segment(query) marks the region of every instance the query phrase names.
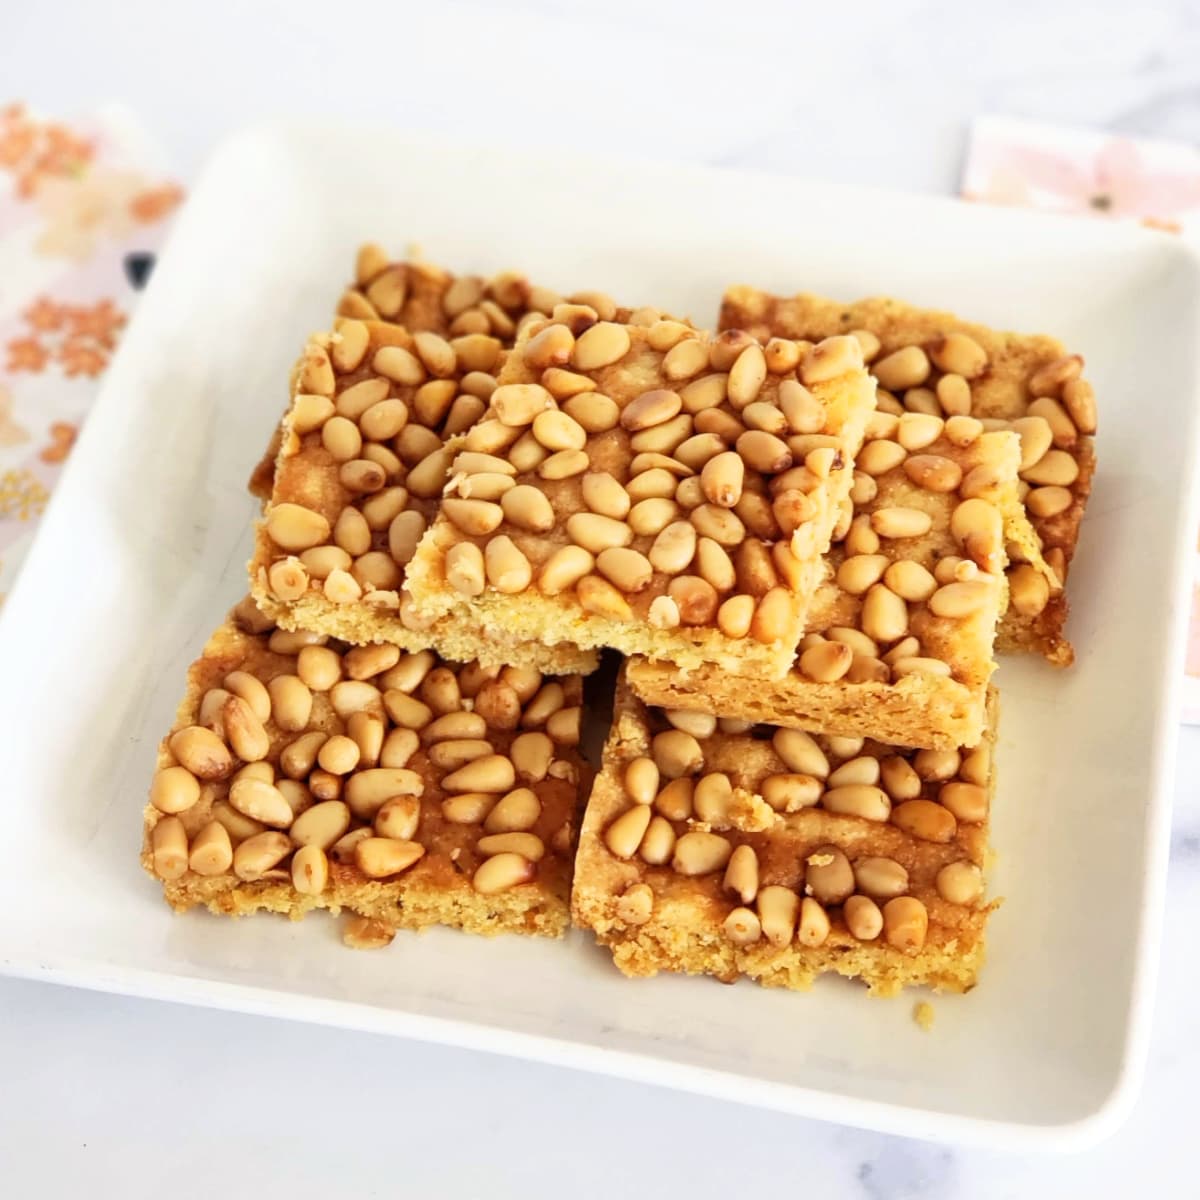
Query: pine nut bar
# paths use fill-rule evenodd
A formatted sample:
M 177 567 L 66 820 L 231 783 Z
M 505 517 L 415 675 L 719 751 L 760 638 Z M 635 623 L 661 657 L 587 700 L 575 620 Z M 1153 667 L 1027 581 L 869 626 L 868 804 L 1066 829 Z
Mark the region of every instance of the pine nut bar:
M 762 681 L 752 688 L 716 669 L 704 668 L 684 680 L 662 665 L 634 658 L 627 669 L 630 686 L 649 705 L 690 709 L 847 737 L 868 736 L 897 745 L 947 749 L 977 743 L 983 735 L 997 624 L 1006 602 L 1006 543 L 1021 525 L 1027 541 L 1033 539 L 1018 498 L 1019 438 L 1011 431 L 986 432 L 975 418 L 875 412 L 869 420 L 864 443 L 856 461 L 848 517 L 838 525 L 839 538 L 828 558 L 832 576 L 817 594 L 793 669 L 780 681 Z
M 616 716 L 581 827 L 572 898 L 572 918 L 612 952 L 616 966 L 629 977 L 672 971 L 712 975 L 727 983 L 742 975 L 768 986 L 807 989 L 819 974 L 831 972 L 860 980 L 875 994 L 892 995 L 911 985 L 962 993 L 975 985 L 984 956 L 984 926 L 993 905 L 984 899 L 995 711 L 991 711 L 988 736 L 975 750 L 911 751 L 861 739 L 842 739 L 644 707 L 624 688 L 618 692 Z
M 530 322 L 504 367 L 486 415 L 459 443 L 439 515 L 409 568 L 415 608 L 433 618 L 456 613 L 460 637 L 449 653 L 475 656 L 481 640 L 500 634 L 588 648 L 605 646 L 667 662 L 684 674 L 707 662 L 744 674 L 778 677 L 787 671 L 811 599 L 874 399 L 855 339 L 830 339 L 813 348 L 779 343 L 769 356 L 754 339 L 734 331 L 715 337 L 673 320 L 634 325 L 598 320 L 594 311 L 563 305 L 547 323 Z M 757 583 L 769 573 L 777 582 L 767 589 Z
M 807 293 L 783 299 L 742 285 L 727 289 L 721 311 L 721 326 L 751 330 L 756 336 L 816 339 L 855 332 L 879 385 L 881 411 L 975 416 L 992 429 L 1003 423 L 1017 430 L 1023 443 L 1020 472 L 1022 500 L 1054 578 L 1049 579 L 1039 563 L 1014 552 L 1009 570 L 1010 605 L 1002 620 L 997 642 L 999 650 L 1038 652 L 1055 665 L 1068 666 L 1075 656 L 1064 631 L 1069 607 L 1063 587 L 1076 546 L 1095 467 L 1096 406 L 1093 388 L 1083 377 L 1083 359 L 1051 337 L 997 331 L 941 311 L 921 309 L 890 298 L 873 298 L 846 305 Z
M 577 751 L 582 685 L 579 677 L 543 678 L 536 670 L 441 663 L 430 649 L 407 653 L 388 645 L 349 646 L 318 635 L 279 630 L 252 605 L 244 602 L 215 634 L 189 672 L 186 693 L 170 733 L 162 741 L 146 811 L 142 866 L 163 883 L 165 899 L 179 912 L 201 904 L 220 916 L 270 911 L 298 919 L 314 909 L 347 910 L 361 919 L 346 935 L 355 944 L 390 940 L 391 931 L 442 924 L 481 934 L 507 932 L 560 937 L 566 928 L 575 828 L 590 773 Z
M 312 336 L 292 375 L 293 403 L 284 418 L 271 495 L 257 528 L 255 554 L 249 566 L 251 589 L 261 609 L 284 628 L 309 630 L 357 644 L 385 642 L 410 650 L 444 646 L 443 628 L 413 610 L 404 581 L 416 545 L 437 511 L 451 456 L 445 441 L 469 429 L 485 410 L 504 349 L 500 338 L 480 333 L 445 338 L 381 321 L 338 318 L 332 331 Z M 503 635 L 479 646 L 473 658 L 561 673 L 594 670 L 596 654 L 569 646 L 518 645 Z
M 370 243 L 361 247 L 356 257 L 354 282 L 345 289 L 335 310 L 339 317 L 401 325 L 412 334 L 427 332 L 449 339 L 479 335 L 497 339 L 504 350 L 511 348 L 520 322 L 530 313 L 548 314 L 564 298 L 550 289 L 532 285 L 520 272 L 504 271 L 488 279 L 477 275 L 456 276 L 441 266 L 421 261 L 393 261 L 379 245 Z M 270 497 L 277 455 L 282 439 L 282 426 L 277 428 L 268 449 L 256 467 L 249 483 L 250 492 L 265 500 Z M 577 294 L 611 317 L 618 311 L 613 300 L 598 293 L 586 292 Z M 467 381 L 480 395 L 487 382 L 480 378 Z

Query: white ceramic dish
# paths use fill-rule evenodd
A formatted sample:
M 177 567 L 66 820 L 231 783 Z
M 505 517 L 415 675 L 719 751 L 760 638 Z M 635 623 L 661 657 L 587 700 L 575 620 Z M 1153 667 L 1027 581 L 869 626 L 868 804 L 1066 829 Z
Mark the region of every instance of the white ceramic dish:
M 1182 630 L 1185 550 L 1192 535 L 1200 284 L 1196 258 L 1178 239 L 1135 230 L 702 168 L 541 158 L 426 145 L 385 130 L 267 126 L 226 143 L 195 190 L 109 377 L 0 624 L 0 727 L 5 747 L 6 831 L 0 846 L 0 970 L 62 982 L 438 1040 L 571 1065 L 906 1134 L 1010 1146 L 1079 1144 L 1112 1129 L 1131 1103 L 1144 1056 L 1158 938 Z M 582 934 L 557 943 L 434 932 L 371 955 L 344 951 L 331 923 L 172 917 L 136 863 L 140 812 L 157 740 L 173 715 L 187 664 L 240 592 L 255 508 L 243 485 L 282 405 L 287 371 L 307 331 L 324 323 L 357 241 L 371 235 L 399 250 L 415 239 L 433 260 L 481 271 L 516 265 L 557 288 L 594 287 L 712 321 L 722 286 L 730 280 L 849 296 L 887 291 L 1006 326 L 1053 331 L 1084 352 L 1101 401 L 1100 470 L 1072 581 L 1077 666 L 1063 674 L 1031 661 L 1005 661 L 993 889 L 1008 899 L 993 921 L 984 984 L 969 996 L 936 999 L 936 1029 L 922 1034 L 910 1018 L 912 1001 L 874 1002 L 852 985 L 829 981 L 807 996 L 680 978 L 627 982 Z

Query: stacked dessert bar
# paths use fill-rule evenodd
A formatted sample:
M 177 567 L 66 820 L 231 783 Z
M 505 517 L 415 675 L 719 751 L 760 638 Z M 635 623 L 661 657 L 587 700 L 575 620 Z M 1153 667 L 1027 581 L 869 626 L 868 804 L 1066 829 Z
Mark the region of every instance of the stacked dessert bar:
M 994 650 L 1033 651 L 1068 665 L 1065 584 L 1094 467 L 1095 402 L 1078 358 L 1047 337 L 1005 334 L 885 299 L 849 304 L 730 288 L 716 331 L 589 292 L 560 296 L 511 272 L 488 280 L 388 258 L 367 246 L 328 330 L 309 338 L 291 375 L 290 404 L 250 486 L 263 502 L 245 599 L 192 665 L 176 723 L 163 742 L 146 812 L 143 860 L 177 910 L 203 904 L 216 913 L 344 911 L 349 945 L 383 945 L 396 931 L 443 923 L 476 933 L 563 934 L 571 922 L 591 930 L 629 976 L 677 970 L 800 988 L 827 970 L 860 979 L 884 995 L 914 983 L 963 992 L 974 985 L 983 958 L 989 814 L 995 782 Z M 608 704 L 591 674 L 602 650 L 621 652 L 611 727 L 595 769 L 580 752 L 581 731 L 596 731 Z

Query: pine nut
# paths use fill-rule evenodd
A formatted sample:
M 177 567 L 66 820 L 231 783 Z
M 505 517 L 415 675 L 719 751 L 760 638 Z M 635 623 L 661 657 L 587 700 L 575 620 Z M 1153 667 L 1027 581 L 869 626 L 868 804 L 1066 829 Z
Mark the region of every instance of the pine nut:
M 785 641 L 790 636 L 794 640 L 794 604 L 789 591 L 781 586 L 770 590 L 758 601 L 750 629 L 750 636 L 763 645 Z
M 1026 617 L 1035 617 L 1041 614 L 1049 603 L 1050 591 L 1048 580 L 1033 567 L 1027 564 L 1023 564 L 1010 571 L 1008 576 L 1010 604 L 1016 612 Z
M 718 609 L 716 619 L 718 628 L 725 637 L 737 640 L 748 635 L 753 620 L 755 609 L 755 597 L 748 595 L 736 595 L 723 602 Z
M 624 489 L 629 499 L 636 503 L 648 499 L 671 499 L 676 493 L 678 481 L 675 474 L 663 467 L 652 467 L 632 477 Z
M 755 401 L 746 405 L 739 414 L 742 422 L 747 428 L 760 430 L 779 436 L 797 432 L 791 429 L 787 416 L 778 404 L 765 401 Z
M 509 449 L 508 461 L 514 472 L 525 473 L 535 471 L 549 457 L 549 453 L 534 436 L 532 431 L 525 431 Z
M 524 883 L 532 881 L 536 875 L 536 867 L 530 860 L 520 854 L 509 851 L 495 854 L 488 858 L 477 868 L 472 881 L 474 889 L 481 894 L 488 895 L 497 894 Z
M 311 845 L 327 850 L 345 834 L 349 827 L 351 818 L 349 807 L 343 801 L 333 800 L 313 805 L 294 820 L 288 833 L 295 844 L 302 847 Z
M 305 895 L 320 895 L 328 885 L 329 873 L 329 862 L 323 847 L 313 844 L 300 847 L 293 856 L 291 867 L 292 882 L 296 891 Z
M 700 339 L 688 337 L 675 344 L 665 355 L 662 362 L 662 371 L 666 378 L 675 381 L 690 379 L 708 366 L 708 353 L 706 345 Z
M 711 773 L 698 780 L 693 791 L 693 802 L 696 819 L 716 828 L 727 828 L 729 823 L 729 813 L 733 798 L 733 788 L 728 776 L 723 773 Z
M 620 409 L 611 398 L 598 392 L 587 391 L 564 400 L 561 409 L 589 433 L 601 433 L 617 427 L 620 416 Z
M 415 554 L 416 546 L 426 529 L 426 521 L 421 513 L 413 511 L 399 513 L 390 524 L 388 532 L 388 549 L 394 561 L 401 566 L 406 565 Z
M 940 804 L 924 799 L 916 799 L 903 802 L 894 809 L 891 815 L 892 823 L 905 832 L 922 840 L 943 844 L 952 841 L 957 830 L 957 823 L 953 814 Z
M 433 717 L 432 709 L 420 700 L 397 689 L 390 689 L 382 695 L 383 705 L 392 721 L 397 725 L 416 730 L 425 730 Z M 340 690 L 343 685 L 337 685 Z
M 563 708 L 565 701 L 565 691 L 561 684 L 555 681 L 551 681 L 544 684 L 535 695 L 528 700 L 522 715 L 521 724 L 523 728 L 536 728 L 544 724 L 551 715 Z
M 987 366 L 988 361 L 986 351 L 973 338 L 961 333 L 953 332 L 944 336 L 930 351 L 930 356 L 937 367 L 944 372 L 956 374 L 967 379 L 974 379 L 983 373 Z
M 627 925 L 638 926 L 646 924 L 652 916 L 654 901 L 654 892 L 646 883 L 634 883 L 617 900 L 616 910 L 617 918 Z
M 811 948 L 819 947 L 826 941 L 831 930 L 831 924 L 825 909 L 813 898 L 807 896 L 801 899 L 799 923 L 797 930 L 797 940 L 801 945 Z
M 448 448 L 442 448 L 427 455 L 412 467 L 405 479 L 405 485 L 413 496 L 425 499 L 435 499 L 441 493 L 453 452 Z
M 672 859 L 672 869 L 682 875 L 689 877 L 713 873 L 726 867 L 732 852 L 732 846 L 724 837 L 713 833 L 691 830 L 678 837 Z M 647 811 L 639 807 L 639 811 Z
M 925 352 L 920 346 L 907 346 L 892 353 L 872 364 L 872 373 L 882 387 L 892 392 L 904 391 L 924 384 L 930 373 L 930 362 Z
M 644 755 L 631 760 L 626 766 L 623 773 L 623 783 L 626 794 L 637 804 L 652 805 L 658 792 L 660 773 L 654 760 Z
M 987 788 L 978 784 L 959 781 L 953 781 L 944 784 L 939 792 L 939 801 L 959 821 L 969 823 L 977 823 L 986 819 L 989 806 L 989 798 Z
M 798 367 L 801 357 L 801 347 L 795 342 L 781 337 L 771 337 L 763 348 L 769 372 L 776 375 L 786 375 L 792 372 Z
M 151 804 L 162 813 L 172 815 L 185 811 L 193 806 L 200 798 L 201 788 L 197 778 L 183 766 L 172 766 L 159 770 L 155 775 L 151 786 L 150 797 Z
M 334 775 L 346 775 L 357 766 L 360 756 L 357 744 L 350 738 L 343 735 L 333 735 L 324 742 L 319 752 L 317 761 L 322 769 Z
M 631 345 L 628 331 L 622 326 L 604 320 L 593 325 L 578 336 L 571 354 L 571 364 L 578 371 L 595 371 L 619 361 L 628 353 Z
M 870 518 L 866 513 L 854 518 L 844 540 L 844 546 L 847 553 L 852 555 L 877 553 L 880 548 L 880 538 L 871 527 Z
M 296 504 L 284 503 L 274 506 L 267 512 L 266 527 L 271 540 L 283 550 L 295 553 L 320 545 L 327 541 L 331 532 L 329 522 L 321 514 Z
M 535 793 L 527 787 L 521 787 L 507 793 L 489 812 L 484 822 L 484 830 L 489 833 L 507 833 L 524 832 L 532 829 L 541 814 L 541 804 Z
M 652 389 L 639 394 L 622 409 L 620 416 L 620 426 L 633 433 L 659 426 L 675 418 L 683 408 L 682 398 L 677 392 L 667 389 Z
M 545 846 L 540 837 L 528 832 L 507 832 L 481 837 L 476 844 L 476 850 L 482 855 L 489 857 L 506 853 L 514 853 L 533 863 L 540 861 L 545 855 Z
M 587 471 L 591 465 L 587 453 L 582 450 L 564 450 L 551 455 L 543 461 L 537 469 L 538 476 L 549 481 L 554 481 L 569 478 Z
M 766 361 L 762 348 L 756 342 L 745 347 L 730 367 L 727 388 L 728 400 L 737 409 L 742 409 L 756 399 L 760 392 L 767 375 Z
M 759 890 L 756 899 L 756 906 L 763 934 L 771 944 L 778 948 L 782 948 L 790 944 L 795 934 L 797 919 L 800 908 L 800 898 L 789 888 L 777 885 L 770 885 Z
M 581 493 L 585 504 L 595 514 L 611 520 L 622 521 L 628 514 L 631 502 L 628 493 L 612 475 L 606 472 L 593 472 L 585 475 L 581 481 Z
M 799 811 L 804 808 L 815 806 L 820 800 L 823 790 L 822 781 L 807 774 L 796 773 L 792 774 L 777 774 L 766 777 L 760 785 L 763 798 L 772 809 L 785 814 Z
M 652 497 L 634 504 L 629 513 L 628 522 L 631 531 L 638 536 L 655 536 L 679 517 L 679 506 L 674 500 L 658 497 Z
M 370 836 L 358 841 L 354 847 L 354 861 L 359 870 L 369 878 L 380 879 L 399 874 L 415 864 L 425 853 L 425 848 L 416 842 L 385 837 Z
M 1040 461 L 1051 448 L 1053 436 L 1049 423 L 1042 416 L 1026 416 L 1013 421 L 1009 427 L 1019 435 L 1021 452 L 1019 470 L 1022 474 Z
M 194 873 L 206 877 L 221 875 L 229 871 L 233 858 L 233 848 L 229 833 L 219 821 L 213 820 L 202 827 L 193 838 L 186 864 Z M 164 875 L 159 868 L 158 843 L 154 841 L 156 871 L 162 878 L 179 877 Z M 175 866 L 173 858 L 163 863 L 169 871 Z
M 528 588 L 532 580 L 532 567 L 525 555 L 507 534 L 490 539 L 485 548 L 484 554 L 486 575 L 489 583 L 495 590 L 505 594 L 516 594 Z
M 932 573 L 916 561 L 910 560 L 901 560 L 889 565 L 884 575 L 884 582 L 888 588 L 907 602 L 920 603 L 928 601 L 937 589 L 938 585 Z
M 894 441 L 881 439 L 867 442 L 862 448 L 855 462 L 855 469 L 871 477 L 883 475 L 893 470 L 905 460 L 907 452 L 903 446 Z
M 336 841 L 327 851 L 328 856 L 337 862 L 344 864 L 352 864 L 354 860 L 354 847 L 361 841 L 374 835 L 372 829 L 368 827 L 352 830 Z
M 530 485 L 519 485 L 512 488 L 503 495 L 500 502 L 505 518 L 512 524 L 521 529 L 536 532 L 545 532 L 553 528 L 555 521 L 554 512 L 549 500 L 541 490 Z
M 727 451 L 708 459 L 701 472 L 701 487 L 708 501 L 723 508 L 732 508 L 741 497 L 744 481 L 745 461 L 739 453 Z
M 277 787 L 260 779 L 244 778 L 236 781 L 230 788 L 229 802 L 239 812 L 264 825 L 285 829 L 293 823 L 294 815 L 286 798 Z
M 496 795 L 484 793 L 462 793 L 442 801 L 441 809 L 444 819 L 453 824 L 477 824 L 482 822 L 496 801 Z
M 823 904 L 840 904 L 855 890 L 855 881 L 849 860 L 839 848 L 833 845 L 824 845 L 811 852 L 806 859 L 806 891 Z
M 233 855 L 233 871 L 238 878 L 247 882 L 255 881 L 277 866 L 292 851 L 292 843 L 286 834 L 272 829 L 243 840 L 235 849 Z
M 942 412 L 939 402 L 934 391 L 926 387 L 911 387 L 904 393 L 903 406 L 908 413 L 926 415 L 937 419 L 941 418 Z
M 595 560 L 591 553 L 578 546 L 567 546 L 559 549 L 547 559 L 538 576 L 538 587 L 543 594 L 554 596 L 568 590 L 585 577 L 594 568 Z
M 694 781 L 685 776 L 667 783 L 658 794 L 654 801 L 654 807 L 668 820 L 681 821 L 690 819 L 693 811 Z
M 804 385 L 811 385 L 832 380 L 852 371 L 860 370 L 863 366 L 862 345 L 853 336 L 834 336 L 825 338 L 808 352 L 800 365 L 800 378 Z
M 606 580 L 596 575 L 587 575 L 579 580 L 576 589 L 577 598 L 580 605 L 585 611 L 607 619 L 626 621 L 633 619 L 633 612 L 622 593 Z
M 775 752 L 788 768 L 791 771 L 823 780 L 828 776 L 830 770 L 828 759 L 811 735 L 800 730 L 781 728 L 775 730 L 772 740 L 772 745 Z
M 801 654 L 799 660 L 799 667 L 801 674 L 820 683 L 831 683 L 843 678 L 849 669 L 854 655 L 850 647 L 837 642 L 828 641 L 810 648 Z
M 710 538 L 700 538 L 697 546 L 696 561 L 696 569 L 699 575 L 719 592 L 728 592 L 734 588 L 736 580 L 736 572 L 732 561 L 723 547 Z
M 524 344 L 522 355 L 526 363 L 535 370 L 543 370 L 549 367 L 563 367 L 569 362 L 576 338 L 564 324 L 550 324 L 532 337 Z
M 442 503 L 442 510 L 455 526 L 470 536 L 479 536 L 491 533 L 501 524 L 504 518 L 503 510 L 499 504 L 480 500 L 466 500 L 459 498 L 445 498 Z
M 890 946 L 905 953 L 912 954 L 919 952 L 925 944 L 928 926 L 928 913 L 923 903 L 912 896 L 899 896 L 888 901 L 883 907 L 884 937 Z
M 189 726 L 175 732 L 168 740 L 169 749 L 178 762 L 200 781 L 224 779 L 233 769 L 233 759 L 228 749 L 218 736 L 210 730 L 199 726 Z
M 953 444 L 960 447 L 965 447 L 974 443 L 983 432 L 982 422 L 972 417 L 966 416 L 952 416 L 946 421 L 944 432 L 947 439 Z
M 879 783 L 881 773 L 879 760 L 870 755 L 859 755 L 851 757 L 830 773 L 827 782 L 828 787 L 837 787 L 855 784 L 875 785 Z
M 849 556 L 843 560 L 836 573 L 836 582 L 841 589 L 851 595 L 862 595 L 880 580 L 889 566 L 890 561 L 886 556 L 879 554 L 858 554 Z
M 855 757 L 861 753 L 866 743 L 866 739 L 861 737 L 835 736 L 831 735 L 826 737 L 826 743 L 832 756 L 843 759 Z
M 625 860 L 631 859 L 635 855 L 650 824 L 652 813 L 648 805 L 636 804 L 610 823 L 604 834 L 605 844 L 615 857 Z
M 1097 426 L 1097 412 L 1094 391 L 1091 384 L 1080 378 L 1067 380 L 1063 385 L 1061 394 L 1063 403 L 1070 418 L 1080 433 L 1087 434 L 1095 434 Z
M 966 379 L 958 374 L 950 373 L 942 376 L 937 382 L 934 392 L 943 411 L 948 417 L 970 415 L 972 404 L 970 386 Z
M 323 425 L 336 411 L 334 403 L 326 396 L 299 394 L 293 398 L 292 407 L 289 417 L 292 430 L 300 436 L 319 430 Z M 383 386 L 383 394 L 386 395 L 387 386 L 385 381 L 379 381 Z
M 992 584 L 984 580 L 971 580 L 943 585 L 929 598 L 928 607 L 934 615 L 947 618 L 962 619 L 970 616 L 981 610 L 995 594 Z
M 151 852 L 155 875 L 162 879 L 173 880 L 182 877 L 187 871 L 189 863 L 187 835 L 182 821 L 176 816 L 164 816 L 157 821 L 151 833 Z
M 377 350 L 372 360 L 372 368 L 376 373 L 404 386 L 416 386 L 424 382 L 426 378 L 425 368 L 419 358 L 410 351 L 400 346 L 385 346 Z
M 486 409 L 485 401 L 473 395 L 460 394 L 456 398 L 447 415 L 443 427 L 443 433 L 446 438 L 468 431 L 483 415 Z M 484 377 L 493 388 L 494 380 L 489 376 Z M 465 391 L 468 381 L 464 379 L 461 385 Z M 485 398 L 490 396 L 490 388 L 485 394 Z
M 704 764 L 703 750 L 694 736 L 679 730 L 672 729 L 656 734 L 652 740 L 651 753 L 663 779 L 671 780 L 700 771 Z
M 379 767 L 355 772 L 346 782 L 344 799 L 355 816 L 362 820 L 372 820 L 385 802 L 395 796 L 408 795 L 420 796 L 424 790 L 424 782 L 416 772 L 408 769 Z M 448 791 L 489 790 L 480 788 L 449 786 L 443 780 L 443 786 Z M 461 770 L 468 770 L 477 764 L 473 763 Z
M 909 636 L 902 639 L 883 655 L 883 659 L 889 666 L 899 659 L 914 656 L 920 654 L 920 643 L 916 637 Z
M 920 488 L 937 493 L 947 493 L 955 491 L 961 483 L 963 473 L 958 464 L 951 459 L 938 455 L 912 455 L 904 462 L 904 470 L 909 479 Z
M 971 751 L 963 757 L 958 773 L 963 780 L 982 786 L 989 784 L 990 774 L 991 753 L 988 745 L 984 743 Z
M 953 779 L 959 770 L 961 761 L 959 750 L 921 750 L 914 756 L 913 765 L 919 777 L 927 781 L 942 782 Z
M 978 902 L 983 892 L 983 878 L 979 866 L 964 860 L 945 864 L 939 871 L 936 877 L 936 888 L 940 897 L 949 903 L 965 906 L 972 906 Z
M 1021 471 L 1021 477 L 1030 484 L 1068 487 L 1077 480 L 1079 473 L 1079 464 L 1073 456 L 1064 450 L 1051 449 L 1032 466 Z
M 676 834 L 671 824 L 661 816 L 656 815 L 651 818 L 638 849 L 638 853 L 642 860 L 651 865 L 662 866 L 670 862 L 676 842 Z
M 826 789 L 821 799 L 822 806 L 829 812 L 876 821 L 887 821 L 891 810 L 891 802 L 886 793 L 877 786 L 853 784 Z
M 429 761 L 439 770 L 452 771 L 491 752 L 492 748 L 491 743 L 482 739 L 449 739 L 436 742 L 430 746 L 427 752 Z
M 565 413 L 557 410 L 550 410 L 538 414 L 533 421 L 532 430 L 534 436 L 541 445 L 551 451 L 582 450 L 587 441 L 587 434 L 583 427 Z
M 908 611 L 903 599 L 883 584 L 875 584 L 869 589 L 863 602 L 860 621 L 863 631 L 877 642 L 885 643 L 894 641 L 904 636 L 908 627 Z
M 715 589 L 704 579 L 691 575 L 681 575 L 671 580 L 668 586 L 668 594 L 677 606 L 681 623 L 688 626 L 710 625 L 716 614 L 719 603 L 719 597 Z
M 908 873 L 901 864 L 890 858 L 870 856 L 857 860 L 853 866 L 857 888 L 861 892 L 875 899 L 887 899 L 905 894 L 909 886 Z
M 1033 401 L 1027 409 L 1028 415 L 1043 418 L 1051 428 L 1053 445 L 1061 449 L 1069 450 L 1074 448 L 1078 440 L 1078 431 L 1063 405 L 1051 397 L 1041 397 Z
M 339 569 L 334 569 L 327 577 L 323 586 L 323 592 L 326 598 L 335 604 L 352 603 L 361 598 L 362 590 L 357 581 L 348 573 Z
M 928 513 L 916 508 L 895 506 L 876 509 L 870 516 L 870 524 L 873 531 L 880 537 L 892 539 L 919 537 L 928 533 L 932 525 L 932 519 Z
M 717 729 L 717 719 L 714 715 L 697 710 L 671 709 L 662 712 L 673 727 L 700 739 L 712 737 Z
M 1028 380 L 1030 396 L 1037 397 L 1057 395 L 1066 383 L 1079 378 L 1083 365 L 1083 358 L 1078 355 L 1067 355 L 1048 362 L 1038 369 Z
M 617 547 L 601 550 L 596 559 L 596 569 L 625 594 L 634 594 L 643 590 L 650 584 L 653 574 L 653 568 L 647 558 L 639 552 L 630 549 Z
M 787 379 L 780 383 L 777 395 L 777 402 L 791 432 L 795 434 L 818 434 L 825 428 L 825 411 L 819 400 L 800 383 L 793 379 Z
M 737 452 L 751 469 L 764 473 L 779 473 L 792 465 L 793 457 L 788 444 L 778 437 L 761 430 L 749 430 L 737 437 L 736 446 Z
M 512 789 L 516 780 L 514 767 L 510 759 L 503 755 L 493 754 L 477 759 L 446 776 L 441 783 L 443 790 L 449 792 L 506 792 Z
M 1033 516 L 1043 519 L 1048 519 L 1067 511 L 1073 503 L 1074 499 L 1070 490 L 1064 486 L 1051 486 L 1033 488 L 1025 498 L 1025 507 Z
M 270 748 L 270 739 L 261 722 L 247 702 L 238 696 L 230 695 L 220 713 L 225 736 L 237 757 L 244 762 L 256 762 L 265 758 Z
M 748 945 L 758 942 L 762 936 L 762 930 L 759 918 L 753 910 L 745 907 L 737 907 L 730 912 L 723 923 L 723 930 L 727 938 L 736 945 Z
M 649 560 L 654 569 L 667 574 L 677 574 L 686 569 L 694 557 L 697 541 L 696 529 L 689 522 L 679 521 L 668 525 L 657 535 L 648 555 Z

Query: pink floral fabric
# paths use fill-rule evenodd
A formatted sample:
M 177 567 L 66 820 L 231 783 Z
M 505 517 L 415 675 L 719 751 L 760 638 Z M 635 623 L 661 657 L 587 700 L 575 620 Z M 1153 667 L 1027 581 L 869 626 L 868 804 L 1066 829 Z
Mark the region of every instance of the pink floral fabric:
M 1189 145 L 1129 138 L 1005 119 L 985 118 L 973 125 L 961 192 L 966 199 L 1003 205 L 1036 207 L 1088 217 L 1136 221 L 1147 226 L 1191 236 L 1200 235 L 1200 151 Z M 1185 676 L 1183 720 L 1200 725 L 1200 541 L 1194 553 L 1194 586 L 1191 595 L 1191 620 L 1184 666 Z
M 135 122 L 121 110 L 107 109 L 70 123 L 49 119 L 17 103 L 0 106 L 0 365 L 0 604 L 6 595 L 128 319 L 137 291 L 183 192 L 162 173 L 157 154 Z

